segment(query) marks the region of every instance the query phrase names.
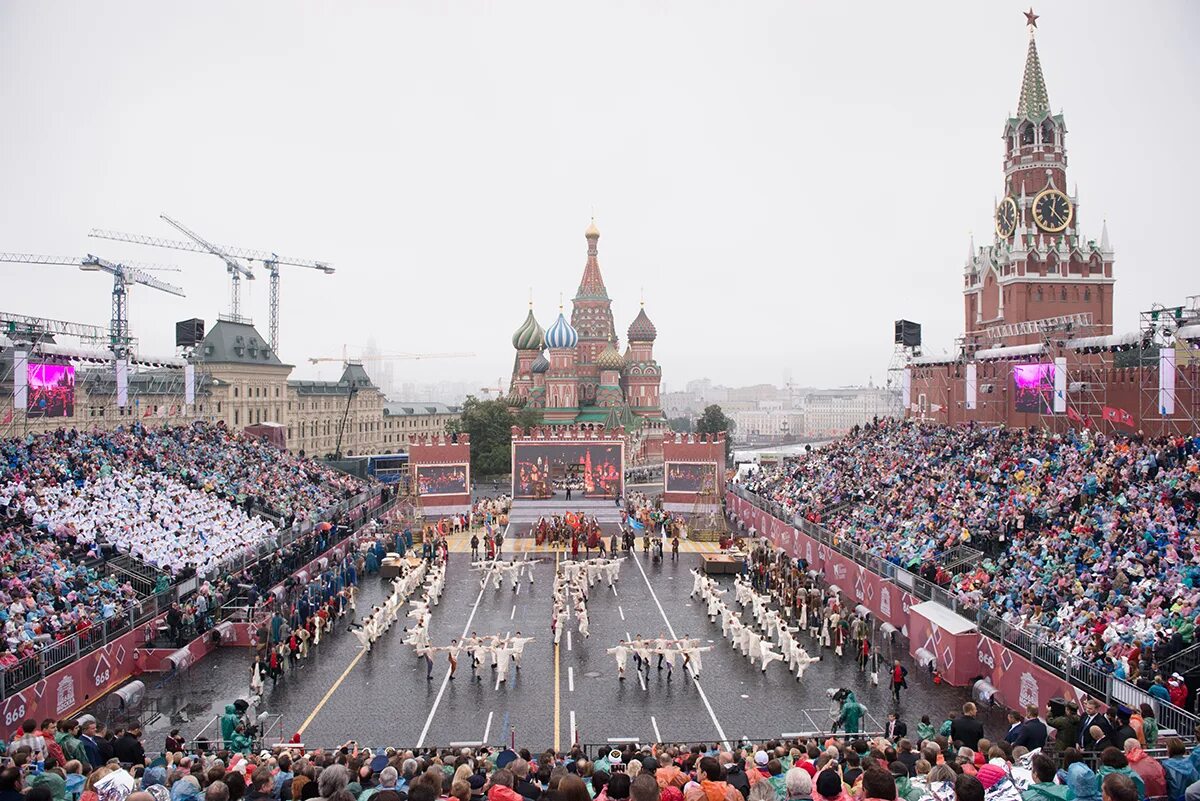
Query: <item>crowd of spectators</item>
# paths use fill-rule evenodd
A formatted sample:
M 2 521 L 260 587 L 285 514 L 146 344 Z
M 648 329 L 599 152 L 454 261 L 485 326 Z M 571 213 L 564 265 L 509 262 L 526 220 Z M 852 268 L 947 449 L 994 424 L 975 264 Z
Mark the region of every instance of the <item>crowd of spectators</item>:
M 847 437 L 744 479 L 745 488 L 790 513 L 821 523 L 838 538 L 949 587 L 967 607 L 989 611 L 1071 653 L 1136 680 L 1151 662 L 1193 643 L 1200 596 L 1200 553 L 1194 546 L 1200 500 L 1200 436 L 1155 439 L 1082 430 L 1058 434 L 1042 429 L 1009 429 L 969 425 L 956 428 L 887 419 L 855 429 Z M 950 574 L 940 559 L 958 544 L 980 548 L 990 557 Z
M 104 570 L 104 558 L 125 552 L 169 575 L 211 572 L 239 554 L 253 555 L 262 544 L 275 542 L 280 527 L 312 519 L 366 488 L 362 481 L 278 449 L 263 440 L 231 431 L 220 424 L 197 422 L 187 426 L 150 429 L 138 424 L 112 431 L 59 430 L 0 441 L 0 667 L 8 667 L 45 644 L 71 636 L 121 612 L 137 596 L 133 587 Z
M 757 743 L 624 745 L 589 753 L 577 745 L 564 752 L 484 747 L 439 749 L 363 748 L 353 741 L 332 749 L 306 749 L 299 741 L 256 752 L 240 725 L 225 740 L 185 743 L 177 730 L 170 732 L 160 756 L 147 755 L 137 724 L 109 730 L 91 720 L 27 721 L 7 745 L 7 764 L 0 773 L 0 801 L 303 801 L 673 801 L 1146 801 L 1196 801 L 1200 796 L 1200 749 L 1188 750 L 1179 738 L 1147 743 L 1143 730 L 1104 731 L 1102 740 L 1079 745 L 1090 720 L 1078 717 L 1051 730 L 1034 709 L 999 740 L 985 739 L 971 703 L 936 733 L 926 716 L 909 738 L 905 722 L 890 720 L 888 737 L 802 737 Z

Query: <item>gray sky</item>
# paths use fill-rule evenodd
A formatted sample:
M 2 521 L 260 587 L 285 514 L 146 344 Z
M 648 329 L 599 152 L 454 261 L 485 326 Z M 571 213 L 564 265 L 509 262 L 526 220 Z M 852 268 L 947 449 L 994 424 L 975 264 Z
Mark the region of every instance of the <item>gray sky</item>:
M 1021 5 L 1002 2 L 613 2 L 0 2 L 0 249 L 179 264 L 186 300 L 141 288 L 132 293 L 132 325 L 146 353 L 170 353 L 174 320 L 227 310 L 228 279 L 216 258 L 88 239 L 91 226 L 176 237 L 158 214 L 172 214 L 214 241 L 328 260 L 339 270 L 333 277 L 293 267 L 283 278 L 282 358 L 293 363 L 375 338 L 385 351 L 475 351 L 476 359 L 401 364 L 406 380 L 507 377 L 530 286 L 539 320 L 546 327 L 576 288 L 585 259 L 584 229 L 594 212 L 601 232 L 600 258 L 622 341 L 642 291 L 660 334 L 655 350 L 669 388 L 703 375 L 728 384 L 794 381 L 822 386 L 881 379 L 889 359 L 893 318 L 923 322 L 928 346 L 949 346 L 962 327 L 961 272 L 971 230 L 981 245 L 991 237 L 992 200 L 1002 187 L 1002 124 L 1016 104 L 1027 41 Z M 1200 275 L 1183 234 L 1195 229 L 1199 177 L 1200 3 L 1041 2 L 1038 42 L 1052 107 L 1066 113 L 1071 184 L 1078 184 L 1084 234 L 1097 237 L 1107 217 L 1117 260 L 1116 330 L 1133 329 L 1141 308 L 1200 292 Z M 0 265 L 0 309 L 101 324 L 109 319 L 108 277 L 61 268 Z M 263 272 L 242 302 L 266 335 L 268 282 Z M 295 375 L 336 375 L 304 366 Z

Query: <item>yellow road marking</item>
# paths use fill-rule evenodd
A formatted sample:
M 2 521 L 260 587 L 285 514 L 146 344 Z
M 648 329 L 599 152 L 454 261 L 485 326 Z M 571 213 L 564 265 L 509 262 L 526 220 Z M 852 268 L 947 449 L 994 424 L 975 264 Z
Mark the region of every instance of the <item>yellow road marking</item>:
M 555 642 L 554 651 L 554 748 L 556 753 L 561 750 L 560 739 L 560 662 L 559 645 Z M 555 565 L 556 575 L 559 561 L 559 556 L 557 552 L 555 554 Z M 561 619 L 557 625 L 565 625 Z
M 306 728 L 310 724 L 340 685 L 366 652 L 366 650 L 362 648 L 348 666 L 324 695 L 313 710 L 297 730 L 297 735 L 302 735 Z

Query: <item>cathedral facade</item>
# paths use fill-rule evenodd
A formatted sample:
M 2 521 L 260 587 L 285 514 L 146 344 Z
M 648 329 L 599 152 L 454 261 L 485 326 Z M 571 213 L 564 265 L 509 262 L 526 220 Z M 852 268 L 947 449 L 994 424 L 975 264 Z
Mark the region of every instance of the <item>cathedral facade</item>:
M 609 296 L 599 268 L 598 253 L 599 232 L 594 222 L 586 229 L 587 258 L 568 321 L 563 309 L 548 329 L 541 328 L 531 306 L 524 321 L 511 337 L 516 351 L 507 401 L 512 408 L 531 407 L 540 411 L 545 425 L 589 425 L 613 430 L 624 427 L 633 444 L 647 445 L 660 438 L 666 426 L 660 403 L 661 369 L 652 352 L 658 332 L 643 307 L 627 329 L 627 348 L 621 353 Z

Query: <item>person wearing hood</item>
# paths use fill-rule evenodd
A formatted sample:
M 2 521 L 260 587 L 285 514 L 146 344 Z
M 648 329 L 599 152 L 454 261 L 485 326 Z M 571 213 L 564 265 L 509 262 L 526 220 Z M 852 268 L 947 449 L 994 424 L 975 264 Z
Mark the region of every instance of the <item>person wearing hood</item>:
M 1155 759 L 1146 754 L 1137 739 L 1131 738 L 1126 740 L 1124 746 L 1126 759 L 1131 770 L 1142 779 L 1146 797 L 1159 797 L 1167 795 L 1167 785 L 1164 767 Z
M 783 762 L 777 757 L 768 760 L 767 770 L 769 774 L 768 782 L 774 791 L 775 795 L 776 801 L 782 801 L 786 796 L 786 778 L 783 766 Z
M 1100 801 L 1100 783 L 1095 772 L 1081 761 L 1076 761 L 1067 768 L 1067 779 L 1066 783 L 1073 801 Z
M 1056 767 L 1053 759 L 1042 753 L 1036 753 L 1031 760 L 1031 766 L 1034 783 L 1021 794 L 1022 801 L 1070 801 L 1070 789 L 1064 785 L 1056 782 Z
M 188 774 L 175 781 L 171 787 L 171 801 L 200 801 L 203 797 L 203 793 L 200 788 L 198 780 L 195 776 Z
M 1191 785 L 1200 781 L 1200 775 L 1192 761 L 1186 754 L 1186 749 L 1182 741 L 1176 737 L 1166 739 L 1167 757 L 1162 762 L 1168 785 L 1168 796 L 1171 801 L 1183 801 L 1187 788 Z
M 1021 796 L 1007 770 L 1003 767 L 993 762 L 988 762 L 978 768 L 976 776 L 985 789 L 985 801 L 1020 801 Z
M 907 766 L 898 760 L 890 763 L 888 768 L 893 778 L 895 786 L 895 793 L 898 801 L 918 801 L 924 794 L 920 789 L 913 786 Z
M 25 783 L 27 788 L 43 786 L 49 791 L 54 801 L 67 801 L 67 794 L 65 780 L 55 768 L 48 768 L 40 772 L 32 774 L 27 777 Z
M 1102 783 L 1105 777 L 1114 773 L 1128 776 L 1135 784 L 1140 799 L 1146 799 L 1146 788 L 1143 779 L 1129 767 L 1129 763 L 1122 751 L 1114 747 L 1109 747 L 1102 751 L 1100 757 L 1101 766 L 1097 773 L 1098 780 Z
M 232 703 L 225 706 L 224 713 L 220 719 L 220 723 L 223 741 L 227 748 L 231 742 L 232 736 L 240 719 L 237 713 L 236 708 Z

